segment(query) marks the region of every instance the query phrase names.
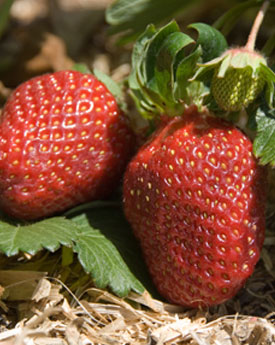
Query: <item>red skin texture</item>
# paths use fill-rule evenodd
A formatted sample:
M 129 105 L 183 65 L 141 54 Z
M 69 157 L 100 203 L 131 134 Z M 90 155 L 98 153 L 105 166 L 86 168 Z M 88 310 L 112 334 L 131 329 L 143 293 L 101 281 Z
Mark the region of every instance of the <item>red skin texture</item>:
M 36 219 L 57 213 L 84 202 L 105 197 L 115 188 L 124 170 L 131 153 L 134 137 L 114 98 L 105 86 L 92 75 L 73 71 L 61 71 L 34 78 L 20 85 L 12 94 L 5 105 L 1 118 L 0 127 L 0 207 L 9 214 L 18 218 L 27 219 Z
M 257 165 L 257 161 L 252 154 L 252 143 L 240 130 L 216 118 L 198 115 L 195 108 L 190 108 L 182 118 L 175 118 L 158 130 L 153 136 L 139 151 L 129 164 L 124 177 L 124 206 L 125 214 L 141 244 L 144 256 L 154 282 L 160 293 L 170 302 L 190 307 L 207 306 L 221 303 L 234 296 L 252 273 L 260 254 L 264 239 L 265 217 L 265 170 Z

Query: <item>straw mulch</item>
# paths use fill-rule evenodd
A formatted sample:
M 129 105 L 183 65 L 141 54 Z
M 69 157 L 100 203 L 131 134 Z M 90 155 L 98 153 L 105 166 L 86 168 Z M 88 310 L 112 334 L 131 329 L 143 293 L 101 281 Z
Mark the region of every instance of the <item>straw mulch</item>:
M 129 344 L 133 345 L 150 344 L 162 345 L 166 344 L 205 345 L 267 345 L 275 344 L 275 288 L 273 267 L 274 262 L 269 254 L 275 242 L 273 237 L 267 237 L 262 259 L 257 267 L 255 272 L 246 285 L 235 298 L 222 305 L 202 310 L 188 310 L 181 307 L 168 304 L 152 298 L 147 291 L 142 296 L 132 293 L 126 298 L 120 298 L 105 290 L 88 287 L 76 296 L 66 285 L 56 278 L 51 278 L 40 272 L 0 271 L 0 281 L 5 276 L 11 283 L 0 290 L 3 298 L 0 302 L 0 307 L 2 311 L 0 333 L 0 345 L 86 345 L 105 344 L 116 345 Z M 9 318 L 16 309 L 19 320 L 15 325 Z

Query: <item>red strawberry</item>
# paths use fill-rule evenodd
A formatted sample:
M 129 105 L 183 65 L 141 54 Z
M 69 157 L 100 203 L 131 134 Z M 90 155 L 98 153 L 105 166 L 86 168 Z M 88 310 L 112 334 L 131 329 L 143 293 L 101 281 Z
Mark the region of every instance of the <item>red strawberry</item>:
M 265 216 L 265 177 L 263 168 L 259 166 L 252 154 L 252 143 L 240 130 L 222 120 L 200 114 L 191 109 L 189 114 L 185 113 L 183 118 L 175 118 L 157 132 L 140 150 L 130 163 L 126 171 L 124 182 L 124 202 L 125 214 L 142 246 L 144 256 L 156 286 L 161 294 L 171 302 L 193 307 L 218 304 L 234 296 L 251 274 L 258 259 L 264 238 Z
M 105 86 L 92 75 L 73 71 L 62 71 L 37 77 L 22 84 L 12 93 L 3 110 L 0 126 L 0 206 L 8 213 L 16 217 L 26 219 L 34 219 L 50 215 L 64 210 L 83 202 L 104 197 L 111 192 L 121 175 L 131 152 L 133 136 L 113 97 Z

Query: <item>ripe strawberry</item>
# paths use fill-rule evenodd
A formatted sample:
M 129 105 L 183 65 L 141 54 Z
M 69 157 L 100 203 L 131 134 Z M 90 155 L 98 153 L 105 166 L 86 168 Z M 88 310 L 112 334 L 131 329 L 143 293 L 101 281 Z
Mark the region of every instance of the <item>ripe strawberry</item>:
M 0 206 L 8 213 L 16 217 L 26 219 L 34 219 L 50 215 L 64 210 L 83 202 L 104 197 L 109 194 L 120 177 L 131 152 L 133 136 L 113 97 L 105 86 L 92 75 L 73 71 L 62 71 L 37 77 L 20 85 L 12 94 L 4 107 L 0 123 Z
M 265 221 L 264 213 L 265 195 L 265 178 L 263 168 L 258 165 L 252 153 L 252 145 L 249 139 L 239 130 L 232 125 L 219 119 L 197 113 L 195 109 L 190 108 L 183 118 L 175 118 L 158 130 L 140 150 L 130 163 L 126 171 L 124 181 L 124 204 L 125 214 L 141 244 L 144 256 L 155 284 L 161 294 L 171 302 L 193 307 L 218 304 L 234 296 L 251 274 L 258 259 L 263 242 Z

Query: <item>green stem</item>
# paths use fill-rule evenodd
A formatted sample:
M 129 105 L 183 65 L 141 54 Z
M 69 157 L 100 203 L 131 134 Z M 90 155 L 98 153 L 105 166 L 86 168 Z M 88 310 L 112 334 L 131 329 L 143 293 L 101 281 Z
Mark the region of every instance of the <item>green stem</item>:
M 263 4 L 258 13 L 255 19 L 251 30 L 246 44 L 245 48 L 250 51 L 254 51 L 255 45 L 256 40 L 258 32 L 264 18 L 266 12 L 270 4 L 270 2 L 269 0 L 265 0 Z

